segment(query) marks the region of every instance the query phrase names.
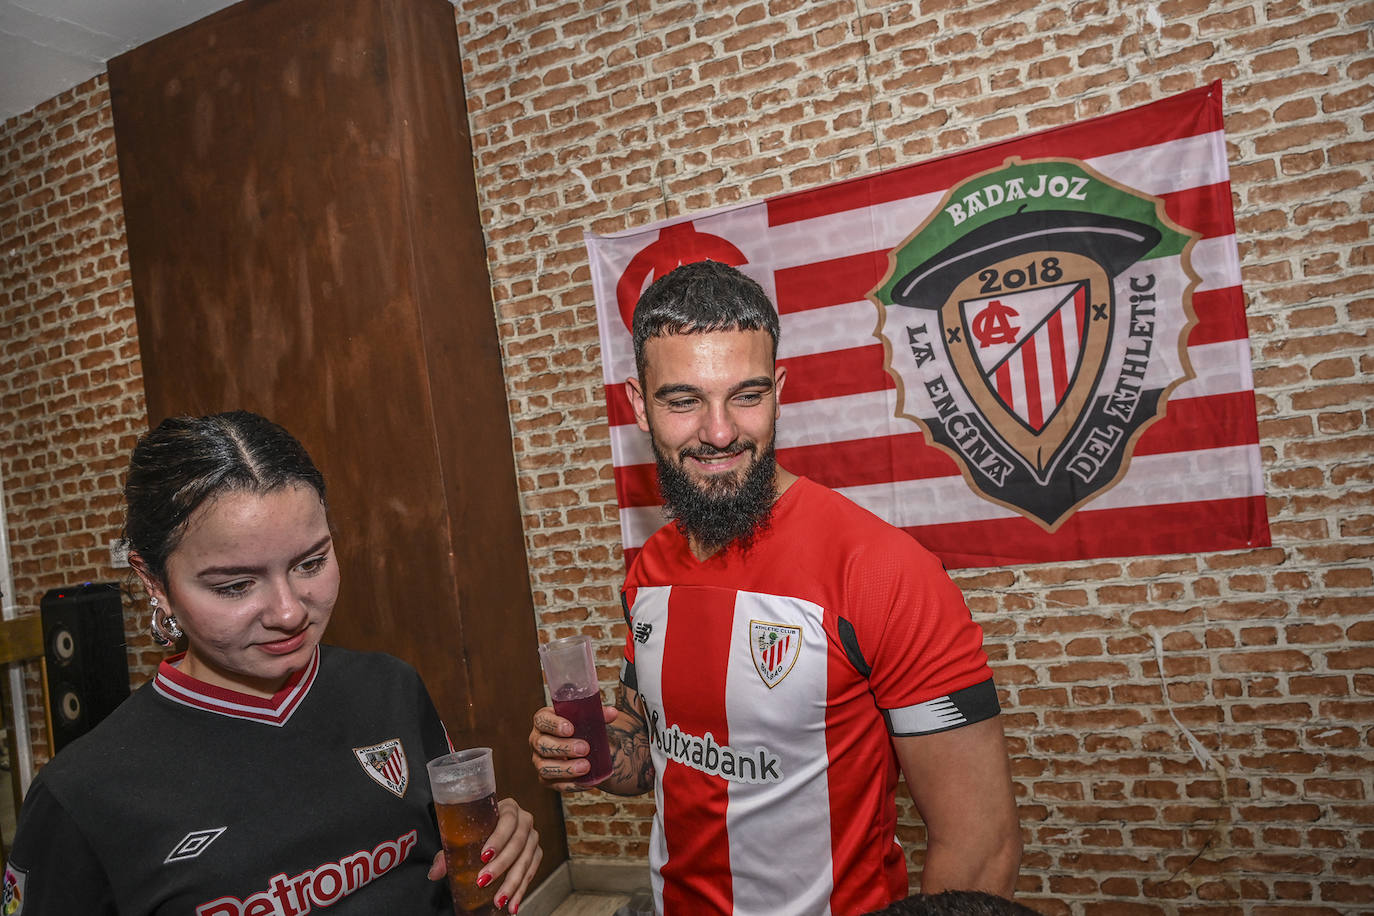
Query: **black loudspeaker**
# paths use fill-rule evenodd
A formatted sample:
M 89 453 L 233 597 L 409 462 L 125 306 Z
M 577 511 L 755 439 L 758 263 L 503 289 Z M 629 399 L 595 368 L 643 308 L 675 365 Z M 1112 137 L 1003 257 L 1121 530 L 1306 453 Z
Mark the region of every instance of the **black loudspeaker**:
M 120 588 L 116 583 L 88 583 L 75 587 L 48 590 L 40 602 L 49 688 L 49 701 L 53 730 L 53 753 L 91 729 L 129 696 L 129 673 Z

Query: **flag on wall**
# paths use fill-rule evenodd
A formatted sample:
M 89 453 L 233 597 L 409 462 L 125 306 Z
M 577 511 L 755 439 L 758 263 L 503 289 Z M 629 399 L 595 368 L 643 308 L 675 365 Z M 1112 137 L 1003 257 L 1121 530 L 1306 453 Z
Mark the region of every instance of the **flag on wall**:
M 682 263 L 710 258 L 737 266 L 763 286 L 781 313 L 780 363 L 788 367 L 776 447 L 780 465 L 835 489 L 917 538 L 951 568 L 1249 548 L 1269 544 L 1252 377 L 1222 121 L 1221 86 L 1217 83 L 1147 105 L 899 169 L 611 235 L 586 237 L 597 306 L 617 494 L 626 562 L 663 522 L 648 439 L 636 426 L 622 383 L 635 371 L 629 323 L 637 297 L 651 281 Z

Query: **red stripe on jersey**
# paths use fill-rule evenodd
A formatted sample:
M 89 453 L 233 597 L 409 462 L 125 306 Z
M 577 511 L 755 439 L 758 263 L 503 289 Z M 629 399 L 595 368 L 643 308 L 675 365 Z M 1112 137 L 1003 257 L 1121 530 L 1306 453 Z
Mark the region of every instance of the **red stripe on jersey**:
M 664 907 L 666 916 L 732 911 L 732 882 L 725 814 L 729 797 L 726 781 L 669 759 L 660 778 L 665 806 L 674 798 L 691 800 L 689 808 L 665 812 L 662 820 L 667 859 L 661 871 L 664 881 Z M 693 720 L 717 722 L 709 731 L 717 746 L 729 743 L 725 692 L 734 609 L 734 593 L 726 590 L 674 589 L 669 598 L 669 613 L 679 620 L 725 617 L 724 625 L 667 629 L 664 642 L 661 678 L 664 709 L 696 710 Z M 709 875 L 709 880 L 685 881 L 681 874 Z M 673 726 L 672 721 L 657 723 L 661 734 Z M 706 887 L 711 899 L 697 895 Z
M 827 775 L 829 789 L 832 886 L 830 913 L 867 913 L 908 895 L 908 879 L 902 850 L 896 839 L 896 807 L 892 804 L 897 780 L 897 764 L 885 741 L 874 743 L 868 730 L 856 726 L 854 698 L 845 694 L 842 685 L 851 684 L 850 690 L 866 689 L 866 681 L 855 681 L 850 663 L 841 651 L 828 654 L 828 692 L 826 712 L 827 755 L 832 763 Z M 873 812 L 873 821 L 858 826 L 853 822 L 856 811 Z M 838 614 L 827 610 L 827 631 L 835 633 Z M 839 759 L 844 761 L 842 768 L 832 765 Z

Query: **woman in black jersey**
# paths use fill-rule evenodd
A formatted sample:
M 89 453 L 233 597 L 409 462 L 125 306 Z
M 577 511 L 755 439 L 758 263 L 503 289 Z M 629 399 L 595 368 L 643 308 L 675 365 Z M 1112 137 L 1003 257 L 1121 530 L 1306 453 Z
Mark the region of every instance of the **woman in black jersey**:
M 1 911 L 7 916 L 152 916 L 300 916 L 326 907 L 332 916 L 452 912 L 424 762 L 451 750 L 442 722 L 415 670 L 392 656 L 320 646 L 341 581 L 327 516 L 324 480 L 301 444 L 282 427 L 249 412 L 234 412 L 207 417 L 167 419 L 135 447 L 125 491 L 130 562 L 150 597 L 154 636 L 166 645 L 184 639 L 185 651 L 162 662 L 155 679 L 41 769 L 25 800 L 7 867 Z M 480 884 L 495 887 L 493 904 L 514 914 L 542 856 L 531 817 L 511 799 L 501 800 L 499 826 L 485 844 Z

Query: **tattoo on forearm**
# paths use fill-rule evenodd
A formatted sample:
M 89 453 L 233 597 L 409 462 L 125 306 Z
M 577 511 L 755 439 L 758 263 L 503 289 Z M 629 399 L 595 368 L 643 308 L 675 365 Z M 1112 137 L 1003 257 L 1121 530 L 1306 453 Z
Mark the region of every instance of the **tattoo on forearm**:
M 612 779 L 621 786 L 632 787 L 641 793 L 653 787 L 654 770 L 649 747 L 648 728 L 640 709 L 627 698 L 625 690 L 617 690 L 615 706 L 624 717 L 607 728 L 612 754 Z

